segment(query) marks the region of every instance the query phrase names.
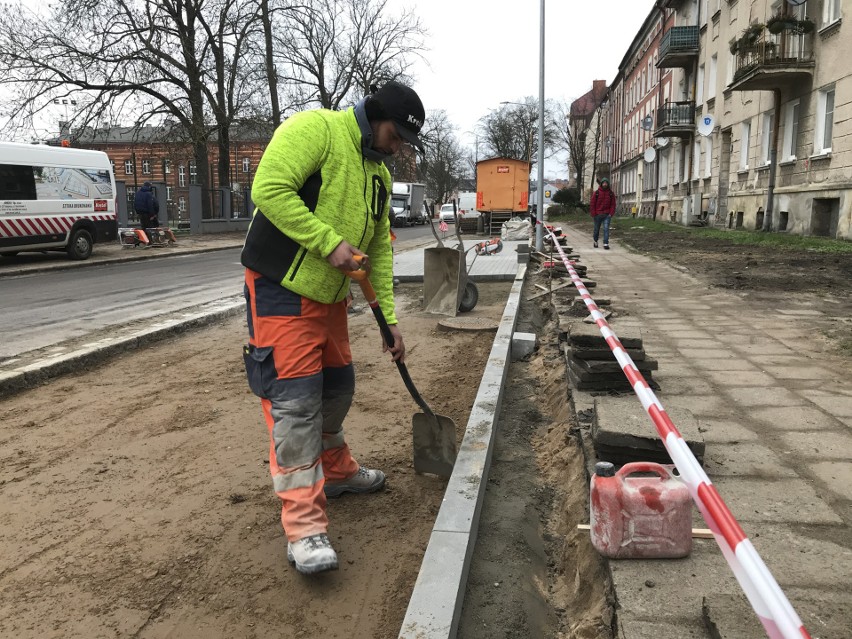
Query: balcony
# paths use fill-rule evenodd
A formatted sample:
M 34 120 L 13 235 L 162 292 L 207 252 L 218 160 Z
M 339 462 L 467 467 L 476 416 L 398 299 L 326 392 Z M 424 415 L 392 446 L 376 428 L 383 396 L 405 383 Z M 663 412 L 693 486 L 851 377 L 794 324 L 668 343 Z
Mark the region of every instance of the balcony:
M 733 80 L 728 88 L 735 91 L 767 90 L 792 88 L 812 80 L 814 61 L 812 39 L 811 34 L 787 30 L 773 35 L 764 29 L 751 41 L 742 38 L 732 45 L 732 53 L 736 53 Z
M 690 67 L 699 54 L 699 28 L 695 26 L 671 27 L 663 36 L 659 49 L 659 57 L 656 66 L 660 68 L 683 68 Z
M 666 102 L 657 112 L 656 128 L 654 132 L 654 137 L 690 137 L 695 132 L 695 101 L 684 101 L 682 102 Z
M 683 4 L 685 0 L 664 0 L 663 3 L 664 8 L 673 9 L 679 9 Z

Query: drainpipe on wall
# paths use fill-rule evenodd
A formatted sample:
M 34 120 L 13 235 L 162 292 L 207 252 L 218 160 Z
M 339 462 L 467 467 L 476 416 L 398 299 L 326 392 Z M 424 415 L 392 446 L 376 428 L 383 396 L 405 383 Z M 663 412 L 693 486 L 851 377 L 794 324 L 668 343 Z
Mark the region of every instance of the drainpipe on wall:
M 656 220 L 659 201 L 659 180 L 661 157 L 661 153 L 657 153 L 655 171 L 655 191 L 654 206 L 651 219 Z M 665 11 L 662 0 L 658 0 L 656 4 L 660 11 L 661 27 L 660 35 L 658 41 L 658 50 L 664 33 L 666 20 Z M 655 120 L 662 105 L 662 80 L 663 72 L 658 68 L 658 74 L 657 109 L 655 112 Z
M 772 231 L 772 219 L 774 207 L 774 193 L 776 180 L 777 152 L 780 125 L 781 107 L 781 91 L 777 88 L 773 90 L 774 102 L 774 111 L 772 132 L 769 153 L 769 176 L 766 205 L 762 228 L 763 231 Z

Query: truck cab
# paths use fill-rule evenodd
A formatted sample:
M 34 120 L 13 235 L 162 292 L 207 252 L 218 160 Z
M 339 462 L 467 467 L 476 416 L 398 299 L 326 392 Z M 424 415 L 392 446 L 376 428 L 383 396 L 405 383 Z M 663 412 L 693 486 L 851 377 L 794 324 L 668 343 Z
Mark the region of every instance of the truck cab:
M 394 227 L 410 226 L 414 224 L 425 224 L 427 220 L 424 205 L 425 185 L 414 183 L 406 183 L 394 182 L 391 197 L 391 222 Z

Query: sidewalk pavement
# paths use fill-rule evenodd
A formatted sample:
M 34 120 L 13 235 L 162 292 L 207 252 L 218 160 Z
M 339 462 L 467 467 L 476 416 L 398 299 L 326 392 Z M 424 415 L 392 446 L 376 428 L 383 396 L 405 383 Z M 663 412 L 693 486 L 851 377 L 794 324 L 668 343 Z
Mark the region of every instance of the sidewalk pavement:
M 697 418 L 706 443 L 705 470 L 813 637 L 847 637 L 852 627 L 852 483 L 852 362 L 832 353 L 819 335 L 819 323 L 831 324 L 830 312 L 792 296 L 776 309 L 756 306 L 729 292 L 710 288 L 667 264 L 630 252 L 615 242 L 610 250 L 594 249 L 590 238 L 569 228 L 565 232 L 597 285 L 591 296 L 610 298 L 617 315 L 609 322 L 616 334 L 642 334 L 646 351 L 660 362 L 654 377 L 662 389 L 656 394 L 664 407 L 690 410 Z M 620 637 L 712 637 L 747 639 L 767 636 L 713 540 L 696 540 L 691 556 L 683 560 L 609 561 L 617 598 Z M 592 395 L 571 389 L 577 412 L 593 407 Z M 705 527 L 696 509 L 695 526 Z M 645 414 L 637 398 L 637 414 Z

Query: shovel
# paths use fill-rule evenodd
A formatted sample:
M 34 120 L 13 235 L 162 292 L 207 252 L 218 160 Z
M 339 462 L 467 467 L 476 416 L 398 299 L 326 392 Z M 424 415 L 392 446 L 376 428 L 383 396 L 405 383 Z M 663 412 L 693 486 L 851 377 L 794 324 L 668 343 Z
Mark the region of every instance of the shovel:
M 405 385 L 414 400 L 424 412 L 414 414 L 412 419 L 413 435 L 414 467 L 416 472 L 433 474 L 448 479 L 451 475 L 457 454 L 456 425 L 450 418 L 434 413 L 417 390 L 404 363 L 397 359 L 396 364 Z M 393 347 L 394 339 L 365 270 L 347 272 L 348 276 L 358 282 L 365 298 L 372 310 L 386 344 Z

